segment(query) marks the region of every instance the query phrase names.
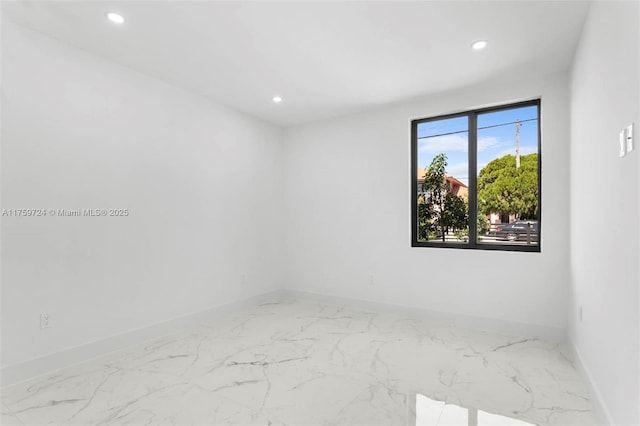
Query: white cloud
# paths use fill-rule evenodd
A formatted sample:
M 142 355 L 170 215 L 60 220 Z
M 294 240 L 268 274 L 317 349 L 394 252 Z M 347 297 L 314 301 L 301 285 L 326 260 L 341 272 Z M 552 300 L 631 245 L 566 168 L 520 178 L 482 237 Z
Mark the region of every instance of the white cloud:
M 460 162 L 462 163 L 458 163 L 450 165 L 446 168 L 446 172 L 450 175 L 451 175 L 459 179 L 464 178 L 466 179 L 468 176 L 468 166 L 467 162 Z
M 520 155 L 525 155 L 533 153 L 537 153 L 537 147 L 525 146 L 521 146 L 520 151 Z M 500 151 L 496 156 L 496 158 L 500 158 L 506 155 L 514 155 L 515 157 L 515 143 L 514 146 L 510 148 Z
M 426 139 L 420 139 L 418 145 L 419 153 L 433 153 L 431 154 L 446 152 L 468 152 L 468 140 L 466 135 L 460 134 L 455 134 L 451 135 L 447 135 L 434 137 Z M 478 139 L 478 151 L 481 152 L 487 150 L 496 149 L 505 146 L 505 143 L 497 138 L 493 137 L 482 137 Z
M 495 149 L 501 147 L 504 143 L 497 138 L 495 137 L 482 137 L 478 139 L 478 151 L 481 152 L 486 150 Z
M 434 153 L 451 152 L 455 151 L 460 152 L 467 152 L 468 142 L 467 137 L 460 134 L 454 134 L 452 135 L 447 135 L 434 137 L 426 139 L 420 139 L 418 143 L 418 149 L 419 153 Z

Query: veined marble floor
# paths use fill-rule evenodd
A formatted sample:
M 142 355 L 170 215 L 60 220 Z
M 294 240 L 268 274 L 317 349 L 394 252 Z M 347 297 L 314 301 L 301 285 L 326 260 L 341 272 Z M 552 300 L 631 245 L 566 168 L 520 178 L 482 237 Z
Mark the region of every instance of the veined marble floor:
M 248 307 L 190 329 L 16 385 L 1 389 L 2 424 L 145 425 L 149 424 L 254 425 L 595 425 L 589 400 L 580 377 L 557 343 L 478 331 L 392 314 L 290 298 Z

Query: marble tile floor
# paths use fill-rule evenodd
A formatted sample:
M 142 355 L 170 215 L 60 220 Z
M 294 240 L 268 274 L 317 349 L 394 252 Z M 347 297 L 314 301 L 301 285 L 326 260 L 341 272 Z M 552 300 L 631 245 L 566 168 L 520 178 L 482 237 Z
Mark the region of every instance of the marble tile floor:
M 587 394 L 576 370 L 557 343 L 474 330 L 388 313 L 382 313 L 297 298 L 283 298 L 243 308 L 202 325 L 8 387 L 1 389 L 2 424 L 21 425 L 51 424 L 62 425 L 443 425 L 596 425 Z

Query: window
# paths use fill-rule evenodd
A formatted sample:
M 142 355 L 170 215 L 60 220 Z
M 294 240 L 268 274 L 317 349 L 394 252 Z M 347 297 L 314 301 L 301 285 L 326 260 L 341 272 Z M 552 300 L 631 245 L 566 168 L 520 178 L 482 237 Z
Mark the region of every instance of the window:
M 541 165 L 540 148 L 540 100 L 534 100 L 515 104 L 411 121 L 412 177 L 412 246 L 485 249 L 540 252 Z
M 415 426 L 450 425 L 491 426 L 497 426 L 501 425 L 510 426 L 534 426 L 534 424 L 515 418 L 495 414 L 475 408 L 467 408 L 462 406 L 433 399 L 421 394 L 416 394 L 415 403 Z

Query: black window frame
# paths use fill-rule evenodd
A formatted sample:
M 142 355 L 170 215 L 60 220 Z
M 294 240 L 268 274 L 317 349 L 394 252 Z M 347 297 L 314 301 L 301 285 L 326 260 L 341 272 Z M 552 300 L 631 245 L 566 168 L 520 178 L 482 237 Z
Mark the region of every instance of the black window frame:
M 471 110 L 425 118 L 411 120 L 411 239 L 411 247 L 429 247 L 487 250 L 527 252 L 541 252 L 542 238 L 542 146 L 541 122 L 541 98 L 531 100 L 478 109 Z M 528 106 L 537 106 L 538 144 L 538 212 L 537 216 L 538 228 L 538 240 L 536 245 L 521 245 L 495 242 L 489 243 L 478 243 L 477 231 L 477 202 L 477 117 L 481 114 Z M 418 204 L 417 200 L 418 186 L 418 125 L 427 122 L 461 117 L 468 116 L 469 205 L 469 242 L 454 243 L 450 242 L 418 241 Z

